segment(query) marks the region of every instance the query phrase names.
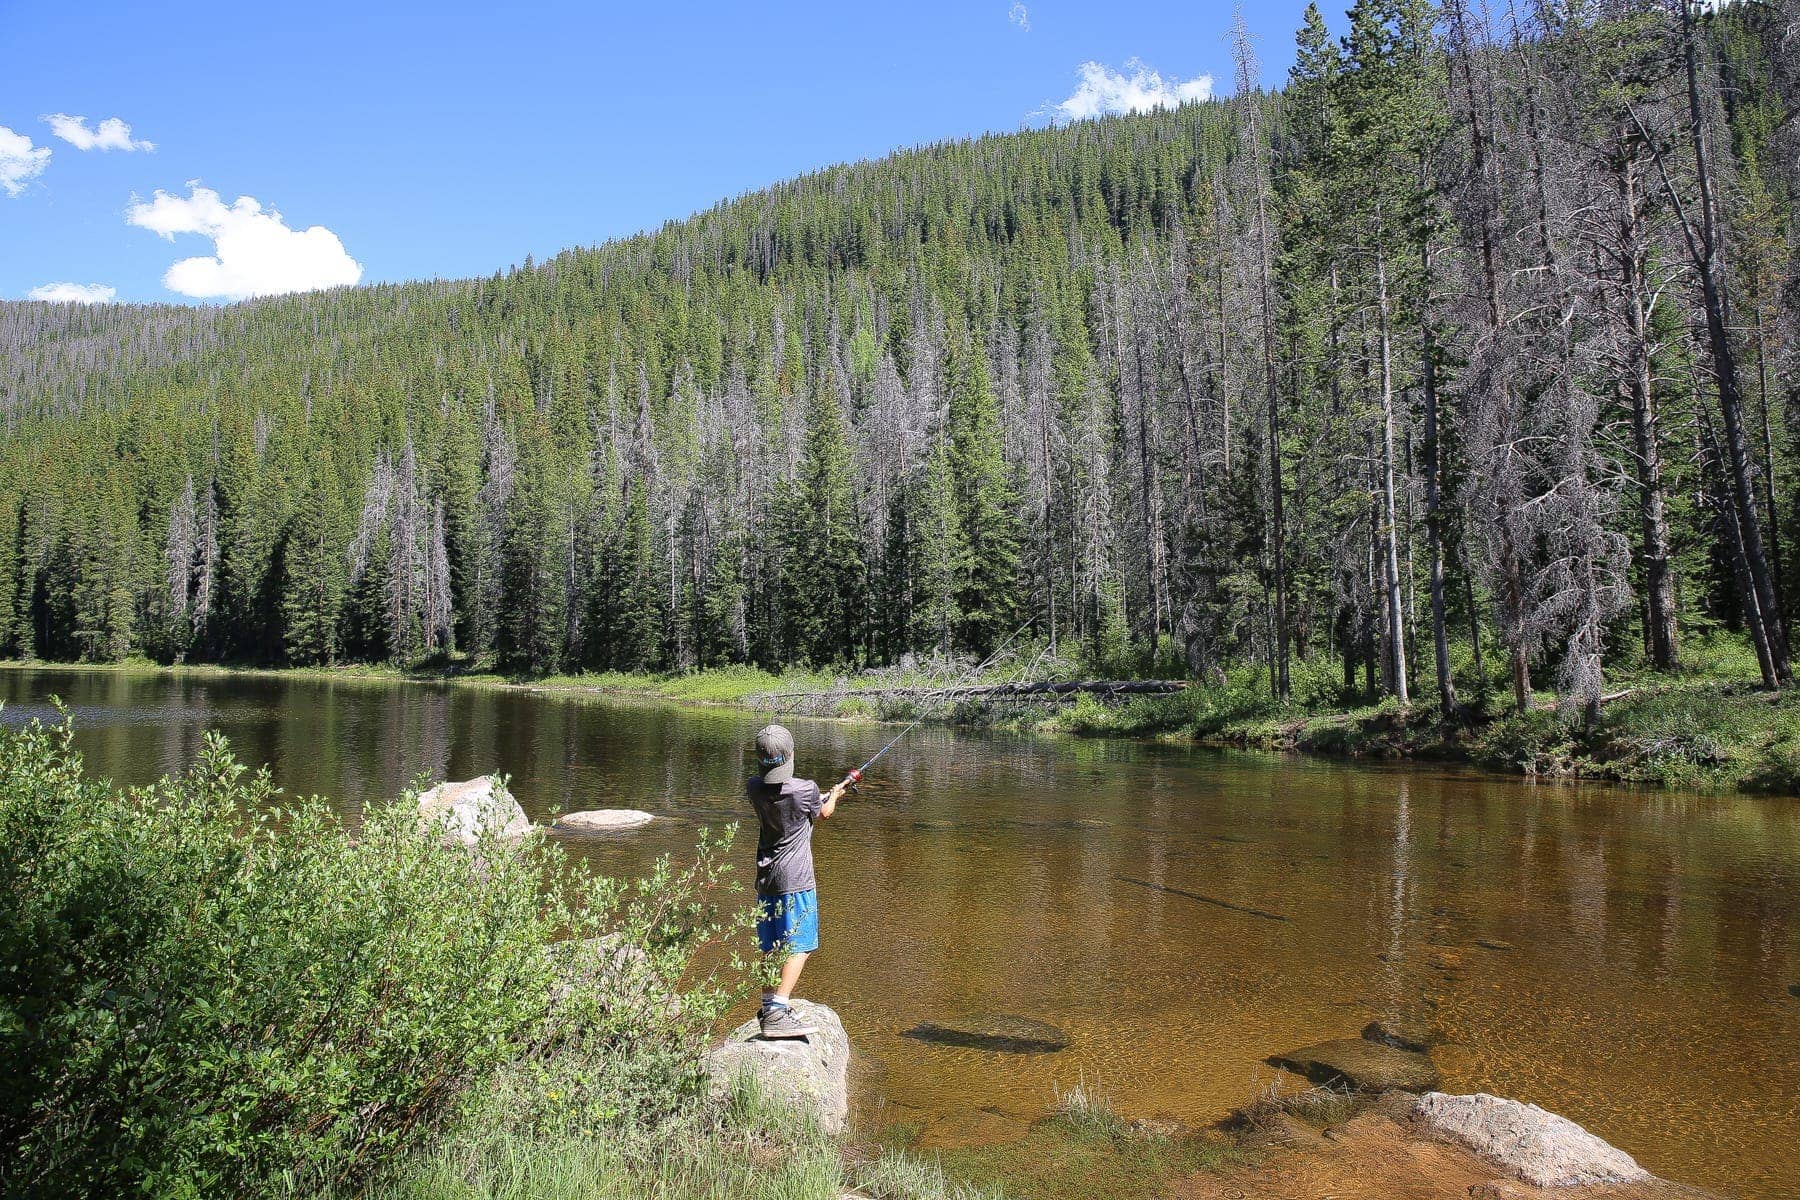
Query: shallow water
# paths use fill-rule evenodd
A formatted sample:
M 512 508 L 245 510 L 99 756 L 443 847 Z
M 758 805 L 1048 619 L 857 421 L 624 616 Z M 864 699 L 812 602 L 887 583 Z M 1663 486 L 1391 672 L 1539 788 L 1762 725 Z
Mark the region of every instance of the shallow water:
M 926 1144 L 1011 1137 L 1077 1081 L 1099 1086 L 1126 1115 L 1214 1120 L 1281 1073 L 1261 1064 L 1266 1055 L 1357 1031 L 1374 1016 L 1423 1018 L 1439 1030 L 1446 1091 L 1488 1091 L 1538 1103 L 1580 1121 L 1663 1175 L 1751 1198 L 1800 1196 L 1800 956 L 1800 800 L 1543 785 L 1420 766 L 1381 768 L 1114 741 L 995 736 L 923 728 L 908 737 L 816 837 L 824 945 L 801 991 L 840 1010 L 860 1056 L 858 1118 L 922 1126 Z M 691 845 L 698 828 L 738 818 L 742 747 L 763 717 L 729 710 L 682 710 L 574 695 L 380 682 L 0 670 L 4 723 L 46 714 L 52 693 L 70 703 L 90 769 L 123 782 L 144 782 L 187 765 L 207 728 L 223 729 L 246 762 L 267 762 L 282 788 L 331 795 L 348 811 L 421 775 L 460 779 L 504 769 L 528 812 L 630 805 L 669 818 L 631 835 L 579 843 L 598 868 L 624 871 Z M 951 1025 L 973 1014 L 1009 1014 L 1057 1025 L 1071 1044 L 1059 1053 L 1004 1054 L 901 1036 L 924 1021 Z M 829 781 L 873 752 L 891 730 L 794 719 L 801 770 Z

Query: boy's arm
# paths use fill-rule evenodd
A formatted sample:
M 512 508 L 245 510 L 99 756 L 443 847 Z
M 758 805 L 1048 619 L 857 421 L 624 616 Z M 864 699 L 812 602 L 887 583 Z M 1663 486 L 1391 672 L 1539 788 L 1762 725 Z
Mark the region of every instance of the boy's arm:
M 844 784 L 840 783 L 832 788 L 826 795 L 819 812 L 819 819 L 826 819 L 831 817 L 835 810 L 836 804 L 843 794 L 845 789 Z

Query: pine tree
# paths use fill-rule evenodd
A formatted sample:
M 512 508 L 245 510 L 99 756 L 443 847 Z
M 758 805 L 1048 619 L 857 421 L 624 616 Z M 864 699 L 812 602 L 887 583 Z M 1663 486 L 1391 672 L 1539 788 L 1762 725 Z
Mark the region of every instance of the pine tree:
M 985 656 L 1016 626 L 1018 613 L 1019 525 L 1016 496 L 1009 468 L 1003 456 L 999 414 L 984 353 L 978 343 L 959 340 L 952 343 L 948 371 L 948 459 L 964 569 L 958 583 L 956 605 L 960 615 L 960 641 Z
M 21 584 L 19 542 L 20 520 L 20 501 L 16 493 L 0 491 L 0 658 L 19 657 L 21 643 L 14 601 Z
M 784 609 L 788 623 L 788 642 L 796 657 L 819 665 L 850 662 L 861 640 L 862 596 L 866 586 L 862 548 L 851 478 L 851 457 L 845 424 L 832 388 L 816 386 L 807 402 L 805 446 L 799 474 L 788 489 L 782 540 L 781 569 Z
M 342 495 L 336 466 L 325 454 L 315 454 L 300 507 L 291 523 L 284 542 L 285 576 L 281 607 L 286 660 L 297 665 L 328 665 L 336 661 L 340 649 L 339 634 L 346 583 L 346 551 L 343 535 Z
M 953 471 L 947 446 L 940 445 L 929 459 L 921 478 L 908 491 L 905 527 L 910 534 L 907 552 L 912 564 L 910 606 L 912 619 L 907 639 L 909 644 L 947 655 L 952 649 L 957 632 L 963 625 L 963 612 L 960 606 L 962 585 L 969 573 L 969 556 L 957 510 Z

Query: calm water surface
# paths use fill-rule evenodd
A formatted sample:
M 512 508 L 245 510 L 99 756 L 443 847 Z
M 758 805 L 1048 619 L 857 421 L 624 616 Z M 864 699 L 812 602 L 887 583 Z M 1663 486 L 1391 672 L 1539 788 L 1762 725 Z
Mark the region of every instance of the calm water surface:
M 922 1125 L 927 1143 L 1008 1138 L 1045 1111 L 1058 1087 L 1097 1082 L 1126 1114 L 1214 1120 L 1278 1075 L 1262 1058 L 1325 1037 L 1352 1036 L 1374 1016 L 1424 1018 L 1441 1032 L 1446 1090 L 1507 1094 L 1571 1116 L 1669 1177 L 1750 1197 L 1800 1196 L 1800 1001 L 1787 990 L 1800 980 L 1800 801 L 1541 785 L 1419 767 L 1388 769 L 1121 742 L 993 736 L 925 729 L 913 733 L 816 838 L 825 943 L 801 990 L 841 1011 L 861 1058 L 860 1119 Z M 698 827 L 738 819 L 744 745 L 762 718 L 728 710 L 678 710 L 576 696 L 410 684 L 0 670 L 6 724 L 46 714 L 52 694 L 70 703 L 91 771 L 138 783 L 187 766 L 207 729 L 222 729 L 245 761 L 266 763 L 284 789 L 333 796 L 348 813 L 422 774 L 455 780 L 503 769 L 528 812 L 631 805 L 668 818 L 635 835 L 579 845 L 597 868 L 624 872 L 691 845 Z M 902 1039 L 916 1022 L 1014 1013 L 1061 1026 L 1072 1042 L 1062 1053 L 1018 1057 Z M 833 779 L 871 753 L 892 731 L 794 719 L 801 772 Z

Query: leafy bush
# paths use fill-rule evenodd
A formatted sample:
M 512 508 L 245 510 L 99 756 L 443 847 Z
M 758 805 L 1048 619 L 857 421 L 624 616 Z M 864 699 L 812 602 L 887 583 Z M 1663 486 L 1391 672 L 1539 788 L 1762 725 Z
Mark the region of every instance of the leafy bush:
M 242 1195 L 353 1184 L 420 1144 L 476 1098 L 511 1093 L 520 1128 L 548 1119 L 594 1131 L 655 1127 L 700 1091 L 697 1048 L 729 997 L 722 975 L 697 970 L 695 955 L 727 934 L 712 901 L 722 873 L 719 846 L 704 840 L 695 863 L 627 886 L 569 869 L 554 845 L 453 847 L 420 830 L 412 797 L 370 809 L 356 832 L 344 827 L 321 800 L 283 801 L 264 772 L 249 776 L 214 734 L 188 775 L 122 793 L 85 778 L 67 725 L 58 730 L 0 731 L 0 1061 L 0 1195 L 28 1196 L 151 1194 L 175 1197 Z

